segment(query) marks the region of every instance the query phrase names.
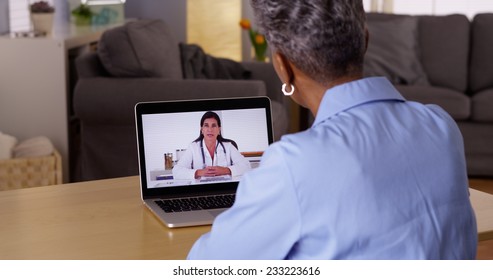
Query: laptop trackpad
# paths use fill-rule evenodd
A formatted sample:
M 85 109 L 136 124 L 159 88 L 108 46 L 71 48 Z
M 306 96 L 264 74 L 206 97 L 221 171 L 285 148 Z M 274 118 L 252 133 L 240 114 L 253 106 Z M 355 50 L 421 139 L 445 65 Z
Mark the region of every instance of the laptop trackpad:
M 188 226 L 203 225 L 212 224 L 217 215 L 218 215 L 226 209 L 213 209 L 215 210 L 199 211 L 190 211 L 182 212 L 166 213 L 163 218 L 168 227 L 179 227 Z

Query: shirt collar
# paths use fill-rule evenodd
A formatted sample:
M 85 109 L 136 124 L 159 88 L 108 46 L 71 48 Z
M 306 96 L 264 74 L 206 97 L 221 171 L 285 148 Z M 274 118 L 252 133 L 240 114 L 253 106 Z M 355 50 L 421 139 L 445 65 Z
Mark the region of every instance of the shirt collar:
M 202 139 L 201 146 L 201 148 L 205 151 L 207 151 L 206 142 L 205 144 L 205 139 Z M 218 139 L 217 141 L 216 139 L 215 150 L 217 150 L 217 148 L 219 145 Z
M 342 84 L 329 89 L 325 93 L 323 97 L 315 120 L 313 126 L 315 126 L 324 120 L 351 108 L 370 102 L 387 100 L 402 101 L 402 102 L 406 101 L 405 99 L 385 77 L 370 77 Z

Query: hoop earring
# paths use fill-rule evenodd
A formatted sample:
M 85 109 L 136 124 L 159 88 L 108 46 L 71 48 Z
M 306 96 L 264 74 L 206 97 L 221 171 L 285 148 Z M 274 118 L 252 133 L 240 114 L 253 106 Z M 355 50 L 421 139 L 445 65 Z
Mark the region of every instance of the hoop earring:
M 287 86 L 285 82 L 282 86 L 282 91 L 285 96 L 289 96 L 293 94 L 295 89 L 294 87 L 295 86 L 291 84 L 290 87 L 291 87 L 291 91 L 287 92 L 286 90 L 286 86 Z

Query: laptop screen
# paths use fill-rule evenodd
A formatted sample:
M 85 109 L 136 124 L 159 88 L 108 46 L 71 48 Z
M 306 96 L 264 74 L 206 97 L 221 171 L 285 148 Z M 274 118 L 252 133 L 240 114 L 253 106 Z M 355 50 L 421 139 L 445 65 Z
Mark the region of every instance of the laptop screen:
M 163 102 L 139 103 L 136 107 L 136 114 L 141 180 L 143 191 L 148 190 L 156 195 L 165 192 L 184 191 L 196 189 L 203 189 L 209 185 L 236 186 L 244 173 L 257 167 L 264 151 L 272 141 L 272 130 L 270 106 L 270 101 L 265 97 L 202 100 Z

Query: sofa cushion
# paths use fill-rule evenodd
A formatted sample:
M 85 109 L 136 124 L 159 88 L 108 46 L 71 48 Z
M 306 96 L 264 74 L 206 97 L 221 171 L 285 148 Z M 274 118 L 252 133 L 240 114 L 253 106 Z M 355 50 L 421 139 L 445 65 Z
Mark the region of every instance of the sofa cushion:
M 467 163 L 468 174 L 474 176 L 487 176 L 491 177 L 493 173 L 493 166 L 492 162 L 493 154 L 493 145 L 491 145 L 493 137 L 493 124 L 489 124 L 467 121 L 469 122 L 458 122 L 458 124 L 464 139 L 464 145 Z
M 423 66 L 431 85 L 449 88 L 461 92 L 465 92 L 467 87 L 468 72 L 469 38 L 470 24 L 468 18 L 464 15 L 448 15 L 446 16 L 419 16 L 419 32 L 421 56 Z
M 382 17 L 378 18 L 372 17 L 368 17 L 367 24 L 369 32 L 369 43 L 364 63 L 364 72 L 365 76 L 386 76 L 394 84 L 419 85 L 429 85 L 428 80 L 421 64 L 418 45 L 418 18 L 407 16 Z
M 407 100 L 416 101 L 425 104 L 435 104 L 441 107 L 451 115 L 456 120 L 465 120 L 469 118 L 471 114 L 470 98 L 463 93 L 445 88 L 426 86 L 395 86 Z
M 472 121 L 489 122 L 493 122 L 493 88 L 482 91 L 479 92 L 472 97 L 472 106 L 473 110 L 472 115 Z
M 159 20 L 140 20 L 138 21 L 130 22 L 122 26 L 111 29 L 104 32 L 100 39 L 98 47 L 98 55 L 104 67 L 112 76 L 121 77 L 154 77 L 176 79 L 182 79 L 182 74 L 179 47 L 177 42 L 164 22 Z
M 493 14 L 479 14 L 474 17 L 471 29 L 471 50 L 470 73 L 470 89 L 474 92 L 493 87 L 493 53 L 492 49 L 493 43 Z

